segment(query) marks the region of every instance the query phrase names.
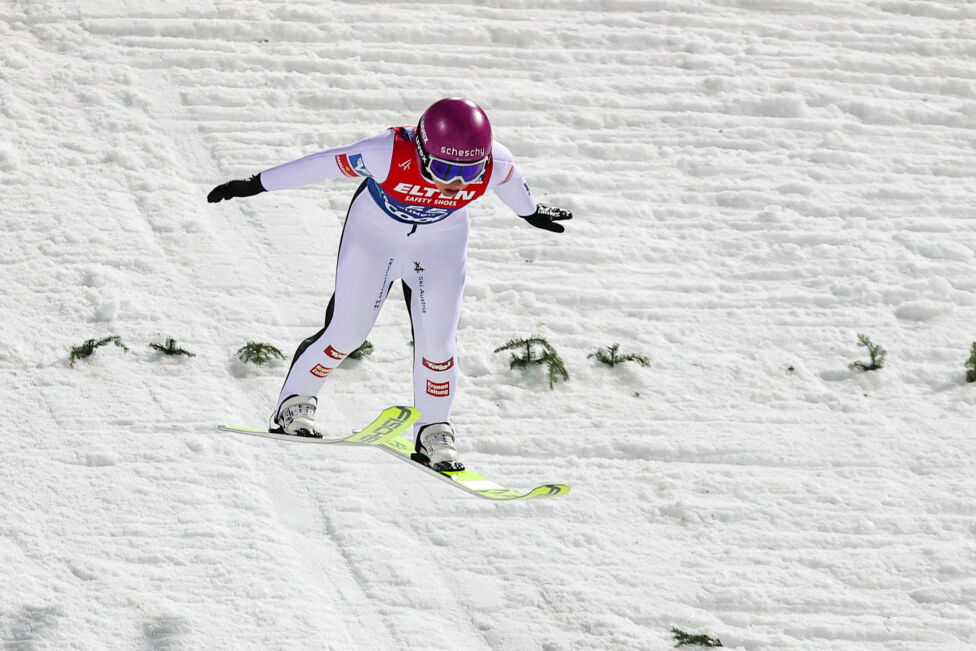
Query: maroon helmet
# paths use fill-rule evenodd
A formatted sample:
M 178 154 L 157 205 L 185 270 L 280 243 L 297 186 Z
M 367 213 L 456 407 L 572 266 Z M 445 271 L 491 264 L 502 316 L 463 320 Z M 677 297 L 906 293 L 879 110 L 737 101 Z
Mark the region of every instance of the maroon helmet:
M 458 179 L 468 184 L 479 179 L 484 172 L 491 153 L 492 135 L 490 123 L 484 111 L 472 101 L 460 98 L 445 98 L 434 103 L 421 116 L 417 130 L 417 145 L 425 175 L 445 184 Z

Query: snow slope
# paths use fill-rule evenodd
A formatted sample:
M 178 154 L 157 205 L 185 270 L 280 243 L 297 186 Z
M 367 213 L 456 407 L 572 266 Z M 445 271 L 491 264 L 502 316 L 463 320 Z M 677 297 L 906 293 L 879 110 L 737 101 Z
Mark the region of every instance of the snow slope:
M 965 383 L 963 363 L 976 336 L 976 6 L 948 0 L 634 0 L 453 2 L 6 0 L 0 4 L 0 225 L 0 397 L 4 421 L 0 475 L 0 638 L 11 649 L 672 649 L 671 628 L 718 637 L 728 647 L 746 649 L 964 649 L 976 647 L 976 386 Z M 342 218 L 355 183 L 334 182 L 209 206 L 203 197 L 217 183 L 411 121 L 443 95 L 465 95 L 484 105 L 541 199 L 576 211 L 564 236 L 529 228 L 493 196 L 475 205 L 465 310 L 459 335 L 463 378 L 454 418 L 466 463 L 513 488 L 561 480 L 574 492 L 554 502 L 493 505 L 469 498 L 377 451 L 304 447 L 216 434 L 216 423 L 263 423 L 286 368 L 243 366 L 233 355 L 246 341 L 267 341 L 287 352 L 319 327 L 329 297 Z M 372 334 L 375 355 L 334 374 L 319 416 L 342 432 L 367 422 L 385 405 L 410 402 L 410 334 L 403 302 L 393 295 Z M 542 377 L 514 375 L 497 345 L 535 332 L 546 336 L 564 358 L 572 379 L 549 391 Z M 885 369 L 867 374 L 849 371 L 861 332 L 890 351 Z M 650 356 L 651 366 L 602 367 L 586 356 L 610 343 Z M 69 367 L 68 350 L 89 338 L 119 335 L 130 351 L 110 346 Z M 170 337 L 197 356 L 163 359 L 146 345 Z

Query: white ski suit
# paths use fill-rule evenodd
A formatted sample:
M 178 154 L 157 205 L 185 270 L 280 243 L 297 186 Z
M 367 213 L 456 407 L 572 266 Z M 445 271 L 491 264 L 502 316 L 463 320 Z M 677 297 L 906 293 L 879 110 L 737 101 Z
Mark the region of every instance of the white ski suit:
M 291 395 L 317 396 L 330 373 L 366 339 L 395 279 L 403 282 L 414 335 L 414 401 L 422 415 L 414 431 L 429 423 L 449 422 L 459 376 L 456 337 L 464 285 L 469 224 L 467 205 L 491 189 L 518 215 L 530 215 L 536 210 L 536 203 L 508 148 L 494 141 L 491 160 L 482 179 L 465 187 L 455 198 L 446 197 L 421 175 L 413 127 L 394 127 L 381 134 L 347 146 L 327 150 L 260 172 L 261 186 L 270 191 L 298 187 L 326 179 L 365 178 L 351 201 L 339 247 L 334 293 L 328 305 L 324 328 L 300 344 L 279 396 L 278 406 Z

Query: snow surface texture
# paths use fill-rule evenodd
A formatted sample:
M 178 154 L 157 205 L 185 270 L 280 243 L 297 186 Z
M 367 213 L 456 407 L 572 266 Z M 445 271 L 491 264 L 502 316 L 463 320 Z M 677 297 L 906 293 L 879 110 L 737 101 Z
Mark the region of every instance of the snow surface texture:
M 4 447 L 0 466 L 0 637 L 12 649 L 668 649 L 673 627 L 743 649 L 970 649 L 976 647 L 976 385 L 965 384 L 963 364 L 976 334 L 976 6 L 956 1 L 638 0 L 436 2 L 7 0 L 0 5 L 0 176 L 3 180 L 0 337 Z M 455 414 L 462 457 L 474 468 L 514 488 L 561 480 L 574 492 L 554 502 L 494 505 L 470 498 L 384 454 L 362 449 L 309 447 L 217 434 L 216 423 L 263 424 L 287 367 L 245 367 L 233 355 L 247 341 L 271 342 L 287 353 L 320 326 L 333 283 L 335 253 L 354 182 L 334 182 L 210 206 L 203 198 L 214 184 L 417 119 L 425 105 L 444 95 L 468 95 L 488 109 L 498 137 L 514 151 L 538 198 L 576 211 L 563 236 L 529 228 L 493 196 L 474 206 L 466 306 L 459 335 L 463 378 Z M 333 375 L 320 407 L 320 421 L 343 433 L 367 422 L 386 405 L 410 402 L 410 330 L 396 291 L 370 337 L 376 354 Z M 512 337 L 545 335 L 573 376 L 550 392 L 541 373 L 522 377 L 494 349 Z M 650 368 L 601 366 L 586 355 L 609 344 L 650 356 Z M 861 332 L 890 351 L 884 370 L 850 371 Z M 70 347 L 118 334 L 131 351 L 110 345 L 69 368 Z M 147 346 L 169 336 L 197 357 L 164 358 Z

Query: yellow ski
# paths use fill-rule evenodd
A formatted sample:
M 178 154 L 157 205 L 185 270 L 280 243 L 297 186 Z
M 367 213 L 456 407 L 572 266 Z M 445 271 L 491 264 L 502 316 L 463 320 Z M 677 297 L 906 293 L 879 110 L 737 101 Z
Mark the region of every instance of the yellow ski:
M 415 408 L 400 406 L 392 406 L 383 411 L 378 418 L 361 430 L 345 437 L 337 438 L 328 438 L 323 434 L 319 436 L 298 436 L 270 432 L 265 429 L 246 427 L 218 426 L 220 430 L 249 435 L 295 442 L 363 446 L 375 447 L 442 479 L 468 493 L 482 498 L 499 501 L 526 499 L 549 499 L 567 494 L 571 488 L 563 484 L 544 484 L 524 493 L 506 488 L 469 469 L 457 471 L 437 471 L 410 458 L 414 451 L 412 443 L 402 436 L 421 416 Z

